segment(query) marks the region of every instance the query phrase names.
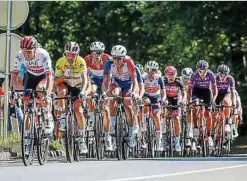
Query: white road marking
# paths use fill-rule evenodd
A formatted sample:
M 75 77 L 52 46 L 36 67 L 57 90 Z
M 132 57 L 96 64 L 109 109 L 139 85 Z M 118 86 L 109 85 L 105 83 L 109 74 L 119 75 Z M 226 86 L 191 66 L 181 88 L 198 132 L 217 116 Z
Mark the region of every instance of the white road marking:
M 243 167 L 246 167 L 247 165 L 247 164 L 243 164 L 239 165 L 236 165 L 223 167 L 219 167 L 207 169 L 194 170 L 181 172 L 171 173 L 156 175 L 152 175 L 139 177 L 135 177 L 123 178 L 116 179 L 100 180 L 103 181 L 129 181 L 150 179 L 159 178 L 174 176 L 185 175 L 193 174 L 196 173 L 209 172 L 222 170 L 231 169 Z

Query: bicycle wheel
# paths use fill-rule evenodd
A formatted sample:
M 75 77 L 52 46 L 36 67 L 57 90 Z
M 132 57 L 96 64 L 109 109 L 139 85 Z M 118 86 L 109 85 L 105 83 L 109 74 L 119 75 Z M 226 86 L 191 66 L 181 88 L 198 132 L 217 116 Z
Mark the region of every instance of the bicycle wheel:
M 169 142 L 170 141 L 169 149 L 170 147 L 170 157 L 173 157 L 174 153 L 174 132 L 173 134 L 174 128 L 173 121 L 170 117 L 169 122 L 170 135 L 169 140 L 170 138 Z
M 122 123 L 123 123 L 122 127 L 123 125 L 122 129 L 123 127 L 122 131 L 123 129 L 122 148 L 123 158 L 124 160 L 128 159 L 129 155 L 130 149 L 128 145 L 127 139 L 128 137 L 128 124 L 127 122 L 125 113 L 123 113 L 122 116 Z M 132 152 L 134 152 L 135 148 L 132 148 Z
M 148 143 L 149 153 L 149 157 L 154 158 L 155 154 L 155 144 L 154 129 L 154 125 L 153 125 L 154 123 L 152 118 L 150 116 L 148 119 L 147 117 L 148 129 Z
M 22 159 L 25 166 L 30 166 L 34 158 L 34 141 L 35 143 L 34 136 L 35 132 L 34 119 L 34 115 L 30 113 L 26 113 L 24 116 L 24 119 L 22 127 Z
M 40 125 L 39 126 L 37 129 L 37 152 L 39 164 L 42 165 L 46 162 L 48 156 L 49 148 L 49 140 L 48 136 L 45 135 L 44 131 L 45 127 L 43 119 L 42 120 L 39 116 L 39 121 L 38 121 Z
M 94 128 L 95 134 L 96 148 L 96 152 L 97 158 L 98 160 L 102 160 L 104 156 L 104 142 L 103 133 L 104 135 L 103 126 L 103 119 L 101 114 L 96 112 L 95 115 L 95 130 Z
M 206 145 L 208 145 L 206 141 L 206 126 L 205 121 L 206 121 L 203 117 L 201 120 L 201 125 L 199 131 L 200 129 L 201 134 L 201 138 L 200 142 L 201 140 L 202 153 L 203 157 L 206 157 L 207 155 L 207 150 L 208 146 Z
M 66 116 L 65 127 L 65 137 L 66 153 L 66 157 L 67 161 L 68 161 L 72 163 L 73 162 L 74 146 L 74 116 L 70 113 Z
M 117 152 L 116 152 L 118 160 L 121 160 L 123 157 L 123 121 L 122 112 L 120 111 L 118 111 L 116 117 L 116 126 L 115 130 L 116 134 L 116 142 Z

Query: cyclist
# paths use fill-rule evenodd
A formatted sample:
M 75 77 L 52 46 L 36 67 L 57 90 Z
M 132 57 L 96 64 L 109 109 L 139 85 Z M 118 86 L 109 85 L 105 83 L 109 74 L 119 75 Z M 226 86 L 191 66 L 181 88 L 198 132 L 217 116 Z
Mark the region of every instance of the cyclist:
M 189 85 L 189 81 L 191 77 L 192 73 L 193 75 L 193 70 L 191 68 L 187 67 L 188 68 L 184 68 L 181 72 L 181 77 L 185 92 L 186 92 L 187 95 L 187 93 Z M 191 140 L 189 139 L 193 138 L 192 120 L 191 119 L 190 111 L 189 110 L 186 114 L 187 126 L 188 130 L 187 128 L 187 137 L 188 139 L 186 143 L 186 146 L 191 146 Z M 196 149 L 195 144 L 193 150 L 195 150 Z M 186 100 L 186 103 L 190 102 L 188 101 L 190 100 Z
M 134 63 L 131 57 L 127 56 L 127 51 L 125 47 L 121 45 L 114 45 L 111 50 L 112 60 L 108 60 L 104 68 L 104 78 L 102 86 L 102 90 L 105 92 L 106 91 L 113 95 L 119 96 L 121 92 L 124 97 L 130 97 L 138 94 L 139 89 L 138 86 L 137 77 Z M 124 99 L 124 105 L 128 123 L 129 127 L 129 146 L 134 147 L 136 143 L 135 142 L 134 132 L 133 125 L 134 127 L 135 118 L 133 110 L 133 104 L 132 100 Z M 110 101 L 111 103 L 106 105 L 106 111 L 111 114 L 107 115 L 116 115 L 115 101 Z M 110 120 L 105 125 L 105 134 L 108 141 L 110 139 L 109 132 L 109 128 Z M 112 74 L 113 79 L 110 78 Z M 109 109 L 110 106 L 110 111 Z
M 212 148 L 214 144 L 211 135 L 212 121 L 211 108 L 211 104 L 214 104 L 218 93 L 215 76 L 213 72 L 209 70 L 209 66 L 208 62 L 204 60 L 201 60 L 197 62 L 196 66 L 197 70 L 195 71 L 191 77 L 189 84 L 188 95 L 188 100 L 191 101 L 191 96 L 193 100 L 198 98 L 199 99 L 203 100 L 203 103 L 205 104 L 206 130 L 207 128 L 208 143 L 211 148 Z M 198 136 L 197 119 L 193 119 L 198 117 L 196 117 L 196 116 L 199 110 L 194 108 L 193 113 L 193 117 L 192 115 L 194 126 L 194 135 Z
M 181 72 L 181 77 L 184 88 L 186 92 L 187 92 L 189 84 L 189 80 L 190 80 L 192 73 L 193 75 L 193 70 L 190 68 L 184 68 Z
M 80 49 L 79 45 L 75 42 L 69 42 L 65 44 L 64 51 L 64 56 L 59 59 L 56 64 L 55 75 L 55 82 L 57 87 L 57 91 L 58 97 L 63 97 L 70 93 L 73 97 L 76 96 L 80 97 L 74 101 L 74 109 L 79 129 L 80 141 L 81 146 L 80 151 L 82 153 L 87 153 L 88 151 L 85 141 L 85 129 L 86 125 L 85 118 L 83 114 L 83 110 L 81 105 L 81 101 L 79 98 L 86 98 L 88 80 L 87 73 L 87 69 L 85 61 L 79 54 Z M 64 119 L 60 119 L 60 131 L 65 131 L 65 124 L 63 121 Z M 62 111 L 65 107 L 65 101 L 60 99 L 59 105 Z M 63 113 L 61 118 L 63 118 L 64 114 Z
M 216 77 L 216 82 L 218 90 L 218 94 L 215 102 L 217 106 L 218 105 L 222 104 L 226 106 L 231 106 L 231 105 L 235 106 L 236 104 L 235 86 L 235 82 L 234 78 L 230 75 L 229 76 L 230 69 L 227 65 L 223 64 L 218 67 Z M 225 130 L 226 134 L 229 134 L 231 131 L 229 123 L 230 122 L 232 122 L 229 120 L 231 115 L 231 109 L 230 107 L 226 107 L 224 108 L 226 123 L 224 126 L 225 126 Z M 216 117 L 214 117 L 213 121 L 214 121 L 213 125 L 216 126 Z
M 53 87 L 52 72 L 52 68 L 50 56 L 46 50 L 42 48 L 39 48 L 37 40 L 32 36 L 25 36 L 21 39 L 20 44 L 20 46 L 21 50 L 17 53 L 14 64 L 14 68 L 12 72 L 11 77 L 10 88 L 16 89 L 17 81 L 17 77 L 22 65 L 25 67 L 26 71 L 25 77 L 26 81 L 25 89 L 29 89 L 42 90 L 44 87 L 48 96 L 51 92 Z M 47 121 L 46 122 L 45 132 L 48 134 L 51 134 L 53 130 L 54 124 L 52 119 L 52 115 L 49 108 L 47 106 L 45 117 Z M 24 97 L 24 104 L 26 105 L 28 100 L 27 96 L 25 99 Z
M 143 99 L 144 107 L 144 111 L 143 120 L 145 120 L 148 113 L 152 115 L 154 120 L 156 130 L 157 150 L 157 151 L 161 151 L 163 150 L 162 141 L 161 120 L 161 115 L 160 102 L 165 102 L 166 98 L 166 94 L 165 90 L 164 81 L 162 77 L 158 75 L 157 74 L 159 67 L 158 63 L 154 61 L 150 61 L 146 63 L 144 68 L 146 72 L 147 73 L 145 77 L 143 78 L 144 82 L 145 91 Z M 151 103 L 152 104 L 152 108 L 153 112 L 149 113 L 149 109 L 146 105 L 150 104 Z
M 52 90 L 53 85 L 52 74 L 52 68 L 50 56 L 46 50 L 38 47 L 38 43 L 36 39 L 32 36 L 24 36 L 20 42 L 20 50 L 17 54 L 15 58 L 14 66 L 13 70 L 11 74 L 10 89 L 16 89 L 17 81 L 17 77 L 22 65 L 26 68 L 26 72 L 25 76 L 26 82 L 24 89 L 42 90 L 44 87 L 48 96 L 49 96 Z M 50 111 L 49 104 L 45 104 L 41 101 L 39 101 L 40 95 L 37 100 L 45 107 L 45 120 L 46 118 L 45 125 L 45 134 L 51 134 L 53 130 L 54 126 L 52 115 Z M 24 105 L 27 105 L 29 97 L 25 95 L 24 100 Z M 30 130 L 26 130 L 25 133 L 28 135 L 24 135 L 24 137 L 28 136 Z M 29 153 L 28 146 L 25 150 L 25 153 Z M 25 140 L 25 144 L 28 144 L 29 139 Z M 26 129 L 29 129 L 29 126 L 25 126 Z
M 165 83 L 166 93 L 168 101 L 168 105 L 174 105 L 172 106 L 180 105 L 184 105 L 186 102 L 186 95 L 184 90 L 183 85 L 181 81 L 177 76 L 177 69 L 173 66 L 167 66 L 164 71 L 165 77 Z M 175 142 L 175 149 L 177 152 L 181 152 L 180 138 L 181 130 L 181 124 L 180 120 L 181 114 L 180 108 L 176 107 L 178 108 L 172 108 L 172 116 L 174 121 L 175 137 L 176 135 Z
M 91 95 L 92 95 L 96 94 L 94 93 L 101 94 L 101 88 L 103 80 L 103 76 L 104 66 L 107 60 L 110 59 L 110 55 L 109 55 L 105 53 L 104 54 L 105 46 L 102 42 L 96 41 L 91 43 L 90 48 L 91 54 L 86 56 L 85 59 L 87 65 L 88 71 L 88 73 L 90 77 L 92 89 Z M 88 100 L 87 100 L 89 108 L 89 112 L 88 115 L 90 120 L 88 127 L 91 128 L 93 127 L 94 115 L 94 107 L 93 103 L 91 99 L 90 99 Z
M 235 90 L 236 102 L 236 106 L 234 110 L 233 123 L 233 138 L 237 138 L 238 136 L 238 125 L 242 124 L 242 106 L 240 97 L 236 89 Z

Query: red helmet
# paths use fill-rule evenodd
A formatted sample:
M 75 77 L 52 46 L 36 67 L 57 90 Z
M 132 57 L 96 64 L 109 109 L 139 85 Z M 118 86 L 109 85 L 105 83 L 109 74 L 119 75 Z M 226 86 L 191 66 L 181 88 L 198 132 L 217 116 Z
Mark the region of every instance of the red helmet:
M 20 44 L 20 48 L 23 49 L 31 49 L 36 48 L 38 47 L 38 43 L 36 39 L 37 38 L 35 38 L 32 36 L 25 36 L 21 39 Z
M 167 75 L 176 75 L 177 73 L 177 69 L 173 66 L 167 66 L 164 71 L 164 74 Z

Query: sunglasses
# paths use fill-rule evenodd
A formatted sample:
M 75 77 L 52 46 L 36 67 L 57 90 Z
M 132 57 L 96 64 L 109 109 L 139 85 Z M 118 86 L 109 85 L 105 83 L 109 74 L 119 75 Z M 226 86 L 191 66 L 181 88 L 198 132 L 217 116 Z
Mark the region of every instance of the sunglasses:
M 94 56 L 100 56 L 102 53 L 102 51 L 94 51 L 90 53 Z
M 114 61 L 123 61 L 124 57 L 112 57 Z

